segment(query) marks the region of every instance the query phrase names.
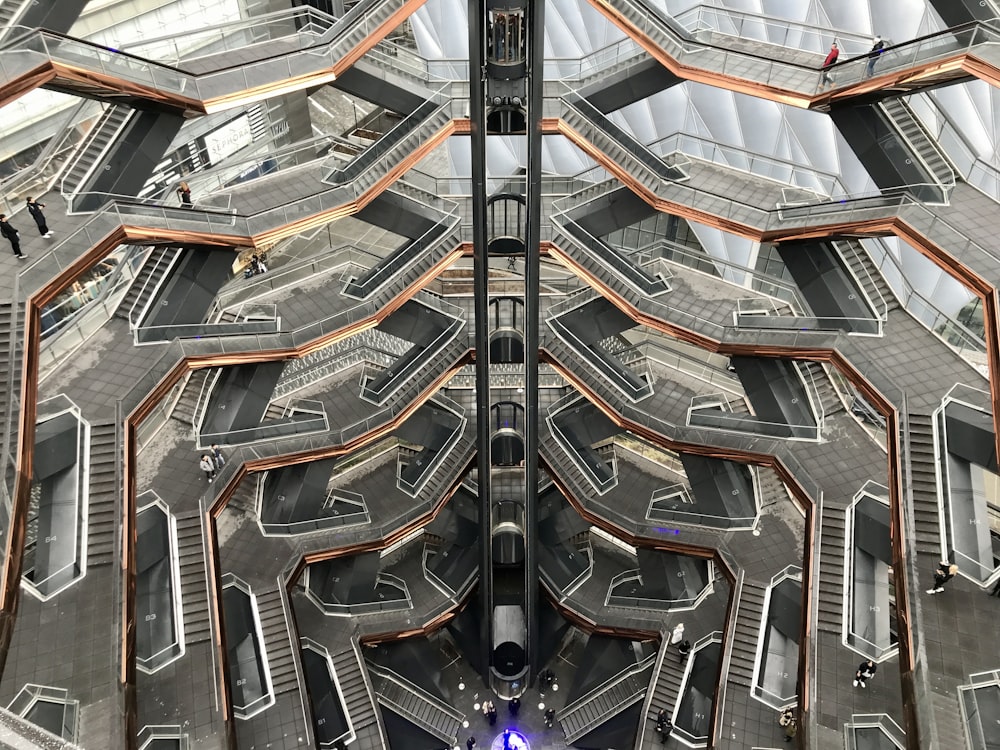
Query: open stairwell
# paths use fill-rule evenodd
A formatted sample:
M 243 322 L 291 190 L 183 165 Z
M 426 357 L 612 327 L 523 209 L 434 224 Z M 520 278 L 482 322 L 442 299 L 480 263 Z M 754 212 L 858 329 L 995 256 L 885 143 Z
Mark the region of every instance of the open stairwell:
M 674 649 L 668 647 L 670 632 L 662 634 L 661 643 L 662 657 L 658 671 L 653 676 L 645 713 L 642 718 L 644 725 L 637 736 L 636 750 L 651 747 L 661 747 L 659 741 L 653 739 L 656 735 L 651 730 L 661 709 L 668 716 L 673 716 L 675 708 L 680 699 L 680 691 L 685 669 L 685 662 Z
M 20 399 L 21 373 L 22 363 L 17 343 L 20 339 L 23 328 L 23 306 L 19 303 L 15 305 L 5 303 L 0 305 L 0 432 L 10 413 L 11 397 Z M 16 445 L 16 424 L 12 424 L 11 449 Z M 11 327 L 15 328 L 11 337 Z M 15 348 L 11 350 L 12 341 Z
M 469 464 L 475 454 L 475 441 L 468 436 L 469 429 L 466 433 L 461 437 L 434 471 L 429 479 L 419 489 L 419 497 L 435 502 L 439 501 L 444 495 L 458 480 L 465 469 Z
M 60 193 L 68 199 L 82 190 L 101 156 L 112 142 L 130 117 L 137 110 L 127 105 L 109 105 L 79 149 L 72 159 L 60 182 Z
M 441 262 L 459 247 L 461 240 L 461 235 L 458 227 L 450 227 L 443 230 L 438 238 L 428 240 L 427 245 L 423 248 L 410 250 L 411 255 L 420 254 L 411 263 L 399 263 L 397 269 L 382 276 L 382 268 L 388 266 L 398 259 L 402 249 L 384 259 L 381 263 L 362 271 L 345 286 L 344 294 L 373 304 L 379 308 L 400 297 L 432 270 L 434 266 Z
M 29 0 L 0 0 L 0 40 L 18 28 L 18 24 L 28 6 L 33 3 Z
M 830 505 L 824 505 L 821 516 L 820 552 L 818 561 L 820 566 L 820 580 L 818 594 L 818 607 L 817 626 L 819 630 L 841 634 L 844 614 L 844 565 L 846 522 L 846 514 L 844 508 Z
M 890 98 L 879 103 L 880 107 L 923 165 L 927 168 L 933 181 L 945 188 L 954 186 L 956 177 L 953 169 L 942 151 L 903 98 Z
M 822 408 L 823 415 L 827 417 L 844 410 L 844 406 L 823 363 L 814 361 L 806 361 L 797 363 L 803 374 L 803 379 L 812 392 L 813 397 L 819 397 L 819 404 Z
M 564 106 L 561 117 L 591 144 L 597 148 L 615 163 L 623 167 L 648 190 L 655 195 L 664 176 L 674 174 L 680 176 L 680 172 L 672 173 L 670 168 L 638 142 L 625 145 L 607 134 L 600 125 L 571 106 Z
M 115 311 L 115 317 L 128 321 L 133 327 L 139 322 L 138 318 L 159 286 L 170 267 L 181 251 L 175 248 L 154 248 L 133 281 L 121 303 Z
M 13 0 L 0 0 L 0 37 L 4 34 L 12 24 L 15 15 L 19 9 L 19 4 Z
M 189 646 L 212 639 L 206 580 L 206 568 L 203 548 L 201 518 L 199 511 L 190 511 L 176 516 L 177 541 L 185 642 Z
M 192 371 L 172 411 L 170 416 L 188 426 L 193 428 L 199 399 L 202 393 L 202 389 L 211 373 L 213 372 L 212 368 L 205 368 Z
M 910 412 L 908 416 L 909 438 L 907 450 L 912 479 L 913 509 L 916 552 L 941 556 L 941 537 L 933 423 L 932 417 L 928 414 Z
M 295 659 L 290 638 L 290 624 L 286 618 L 280 592 L 277 588 L 263 592 L 255 592 L 258 612 L 260 618 L 261 630 L 274 696 L 298 689 L 298 683 L 295 665 Z
M 780 479 L 774 471 L 761 468 L 757 470 L 760 493 L 760 505 L 762 509 L 774 503 L 780 503 L 791 502 L 791 497 L 785 485 Z
M 655 656 L 652 656 L 617 675 L 564 708 L 558 715 L 558 720 L 568 743 L 573 743 L 624 709 L 644 699 L 655 664 Z
M 365 14 L 368 23 L 356 23 L 352 25 L 344 36 L 338 39 L 338 47 L 354 47 L 364 41 L 369 35 L 371 31 L 380 27 L 382 23 L 390 19 L 395 12 L 405 6 L 408 0 L 378 0 L 371 2 L 345 3 L 345 12 L 352 10 L 356 6 L 363 4 L 367 6 Z
M 357 652 L 353 647 L 331 655 L 331 659 L 349 720 L 356 734 L 360 735 L 368 728 L 380 723 L 374 697 L 365 678 L 365 672 Z
M 463 714 L 429 693 L 390 670 L 369 665 L 372 684 L 380 704 L 388 708 L 417 726 L 451 745 L 455 745 L 464 719 Z
M 864 292 L 868 299 L 876 308 L 875 313 L 880 316 L 884 313 L 899 308 L 899 303 L 891 287 L 860 241 L 854 239 L 838 240 L 834 244 L 848 268 L 861 285 Z M 884 311 L 881 305 L 884 301 Z
M 733 644 L 728 679 L 732 683 L 749 688 L 752 682 L 766 592 L 766 588 L 744 581 L 741 590 L 735 629 L 733 635 Z
M 92 425 L 90 435 L 87 562 L 88 567 L 113 564 L 115 556 L 115 511 L 119 500 L 116 490 L 116 473 L 117 461 L 115 424 L 112 422 Z

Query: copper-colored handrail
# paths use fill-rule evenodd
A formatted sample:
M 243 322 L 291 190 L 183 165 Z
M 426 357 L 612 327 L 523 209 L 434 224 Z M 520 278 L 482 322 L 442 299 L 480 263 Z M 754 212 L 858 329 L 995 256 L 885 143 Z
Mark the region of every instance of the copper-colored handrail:
M 911 747 L 919 748 L 919 730 L 913 680 L 914 660 L 912 623 L 910 617 L 910 605 L 905 573 L 906 544 L 903 517 L 902 464 L 899 422 L 900 416 L 895 405 L 884 396 L 839 351 L 776 346 L 758 347 L 748 345 L 728 346 L 715 342 L 709 349 L 721 353 L 826 361 L 838 369 L 872 404 L 886 419 L 888 477 L 891 508 L 894 582 L 897 588 L 897 618 L 901 681 L 904 695 L 903 716 Z M 816 509 L 808 495 L 778 457 L 731 449 L 720 449 L 675 441 L 619 414 L 585 383 L 546 352 L 548 362 L 616 424 L 655 444 L 667 449 L 772 466 L 806 513 L 806 554 L 803 559 L 803 594 L 805 603 L 799 665 L 799 679 L 803 711 L 808 707 L 809 644 L 811 635 L 812 570 L 815 564 L 815 545 L 812 539 Z M 576 508 L 593 523 L 594 514 Z M 671 335 L 662 325 L 652 325 Z
M 813 108 L 835 101 L 848 100 L 862 95 L 924 81 L 928 83 L 940 83 L 943 75 L 948 76 L 943 80 L 958 80 L 968 77 L 977 77 L 995 86 L 1000 85 L 1000 70 L 971 52 L 964 51 L 948 57 L 930 61 L 900 70 L 877 74 L 848 86 L 840 86 L 834 90 L 810 94 L 721 72 L 709 71 L 685 64 L 673 57 L 661 46 L 618 11 L 611 0 L 589 0 L 590 4 L 677 77 L 718 88 L 803 108 Z M 817 66 L 815 70 L 818 79 L 821 69 Z
M 9 650 L 16 614 L 31 471 L 36 411 L 41 307 L 65 289 L 112 248 L 124 242 L 174 241 L 233 245 L 235 237 L 121 225 L 30 297 L 25 309 L 25 340 L 15 488 L 12 500 L 11 526 L 5 542 L 6 563 L 0 585 L 0 670 L 4 665 Z M 764 241 L 828 236 L 857 231 L 873 234 L 894 234 L 910 244 L 966 285 L 983 300 L 994 421 L 1000 418 L 1000 306 L 996 287 L 961 263 L 902 219 L 896 217 L 855 223 L 836 223 L 820 227 L 766 232 L 647 196 L 658 209 L 689 216 L 710 225 Z M 893 502 L 894 556 L 902 560 L 906 550 L 901 519 L 901 479 L 899 466 L 898 417 L 893 407 L 837 352 L 780 347 L 722 346 L 692 332 L 640 314 L 615 297 L 592 276 L 578 273 L 640 322 L 713 351 L 823 360 L 833 363 L 886 416 L 890 457 L 890 493 Z M 265 244 L 326 222 L 339 212 L 352 212 L 374 198 L 375 191 L 370 191 L 353 204 L 253 238 L 242 238 L 247 244 Z M 900 652 L 904 675 L 912 675 L 912 633 L 905 582 L 897 580 L 897 592 L 902 592 Z M 211 366 L 213 362 L 262 361 L 261 352 L 216 359 L 201 357 L 179 365 L 154 392 L 161 392 L 164 383 L 172 384 L 193 366 Z M 438 139 L 454 133 L 468 132 L 468 121 L 460 119 L 438 132 Z M 569 129 L 557 120 L 542 124 L 548 131 L 569 134 Z M 790 487 L 787 470 L 759 455 L 760 462 L 773 466 Z M 623 181 L 645 199 L 645 188 L 623 174 Z M 383 190 L 402 168 L 398 168 L 377 185 Z M 290 351 L 267 353 L 263 356 L 281 357 L 296 356 Z M 567 257 L 550 244 L 547 250 L 560 260 Z M 601 163 L 614 172 L 614 164 L 605 157 Z M 134 649 L 123 644 L 123 654 L 134 655 Z M 134 480 L 129 470 L 125 480 L 128 488 Z M 126 444 L 134 445 L 134 435 L 127 435 Z M 134 632 L 123 634 L 123 640 L 134 639 Z M 127 544 L 130 532 L 123 534 L 122 544 Z M 1000 449 L 1000 430 L 995 430 L 997 443 Z M 133 564 L 123 555 L 123 567 Z M 121 678 L 130 679 L 125 666 Z M 423 158 L 424 146 L 415 158 Z M 295 350 L 301 356 L 306 347 Z
M 194 115 L 220 111 L 272 97 L 329 83 L 343 74 L 424 4 L 427 0 L 407 0 L 404 4 L 330 67 L 216 97 L 200 99 L 158 89 L 153 86 L 120 79 L 110 74 L 49 59 L 32 69 L 14 78 L 0 90 L 0 107 L 35 89 L 47 85 L 62 89 L 80 88 L 130 96 L 154 103 L 163 108 Z M 90 44 L 56 32 L 46 31 L 48 36 L 73 40 L 82 44 Z M 123 57 L 147 61 L 124 52 L 116 52 Z M 213 70 L 204 75 L 215 75 L 219 71 Z M 161 63 L 156 64 L 162 68 L 172 68 Z M 266 62 L 266 58 L 255 62 Z

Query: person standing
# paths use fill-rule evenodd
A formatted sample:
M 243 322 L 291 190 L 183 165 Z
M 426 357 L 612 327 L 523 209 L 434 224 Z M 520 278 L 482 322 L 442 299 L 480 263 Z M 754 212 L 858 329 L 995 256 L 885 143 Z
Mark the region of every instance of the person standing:
M 511 734 L 512 734 L 510 729 L 505 729 L 503 733 L 503 750 L 511 750 Z
M 34 220 L 38 228 L 40 235 L 44 238 L 49 238 L 53 235 L 47 226 L 45 217 L 41 209 L 45 207 L 45 204 L 38 203 L 29 196 L 26 200 L 26 206 L 28 211 Z
M 0 234 L 11 243 L 13 254 L 18 258 L 22 258 L 26 257 L 22 253 L 20 247 L 19 232 L 6 220 L 6 214 L 0 213 Z
M 544 696 L 552 686 L 555 680 L 555 675 L 553 671 L 546 668 L 541 671 L 538 677 L 539 691 L 540 695 Z
M 836 42 L 833 42 L 829 51 L 822 65 L 823 72 L 821 78 L 821 88 L 828 84 L 832 85 L 834 81 L 829 69 L 837 62 L 839 55 L 839 48 Z
M 474 737 L 470 736 L 466 743 L 468 750 L 473 750 L 477 743 Z
M 225 459 L 221 451 L 221 450 L 217 444 L 211 445 L 212 457 L 216 468 L 221 469 L 225 463 Z
M 207 454 L 202 456 L 199 464 L 201 469 L 205 472 L 208 482 L 211 484 L 216 475 L 216 470 L 215 465 L 211 457 Z
M 515 718 L 518 716 L 520 705 L 520 699 L 516 697 L 511 699 L 510 700 L 508 706 L 510 715 Z
M 873 41 L 873 46 L 868 55 L 868 60 L 866 68 L 865 78 L 869 78 L 873 75 L 878 56 L 882 54 L 886 45 L 881 36 L 876 36 Z
M 176 191 L 181 203 L 181 207 L 190 207 L 193 205 L 191 197 L 191 189 L 186 181 L 182 181 Z
M 797 731 L 797 722 L 793 716 L 791 721 L 786 725 L 784 729 L 785 735 L 784 742 L 791 742 L 796 735 Z
M 867 681 L 873 677 L 877 670 L 877 666 L 870 658 L 860 664 L 857 670 L 853 683 L 855 687 L 859 686 L 863 688 L 867 688 Z
M 783 728 L 785 736 L 785 742 L 790 742 L 795 736 L 797 732 L 797 721 L 793 707 L 787 707 L 780 715 L 778 721 L 779 725 Z
M 944 585 L 953 578 L 954 578 L 958 571 L 958 566 L 947 561 L 941 561 L 934 574 L 934 586 L 926 591 L 929 594 L 935 594 L 944 592 Z
M 544 723 L 547 728 L 552 728 L 555 718 L 555 713 L 556 713 L 554 708 L 550 708 L 545 711 L 544 716 Z

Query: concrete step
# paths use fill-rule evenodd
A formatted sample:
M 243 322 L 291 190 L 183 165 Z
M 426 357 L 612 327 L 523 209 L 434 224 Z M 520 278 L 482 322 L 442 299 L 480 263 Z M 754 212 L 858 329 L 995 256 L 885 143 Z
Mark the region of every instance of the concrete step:
M 116 542 L 115 515 L 119 500 L 116 491 L 116 475 L 117 465 L 115 423 L 105 423 L 91 426 L 90 438 L 87 553 L 88 566 L 107 565 L 114 563 Z
M 290 625 L 285 615 L 280 592 L 276 589 L 255 594 L 263 639 L 274 696 L 294 690 L 299 690 L 290 635 Z
M 730 664 L 729 681 L 748 688 L 752 682 L 761 622 L 763 618 L 764 601 L 766 592 L 765 588 L 744 582 L 741 593 L 733 638 Z
M 176 517 L 177 539 L 183 618 L 186 644 L 190 645 L 211 639 L 211 629 L 200 514 L 196 512 Z
M 366 682 L 364 668 L 360 662 L 357 653 L 351 648 L 330 656 L 350 721 L 356 730 L 372 725 L 378 721 L 375 702 Z

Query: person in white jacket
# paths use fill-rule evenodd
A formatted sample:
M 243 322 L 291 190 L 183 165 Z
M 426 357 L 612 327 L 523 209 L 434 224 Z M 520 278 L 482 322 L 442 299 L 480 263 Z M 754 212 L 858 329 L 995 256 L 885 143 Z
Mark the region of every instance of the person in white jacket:
M 205 472 L 208 482 L 211 484 L 216 475 L 216 467 L 212 457 L 206 454 L 202 456 L 199 464 L 201 469 Z

